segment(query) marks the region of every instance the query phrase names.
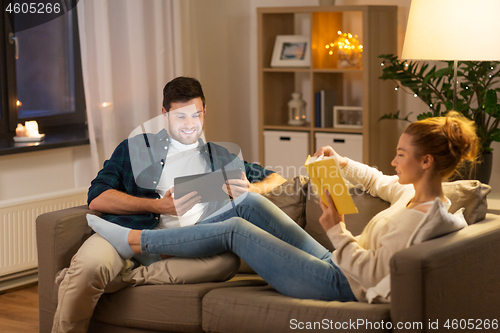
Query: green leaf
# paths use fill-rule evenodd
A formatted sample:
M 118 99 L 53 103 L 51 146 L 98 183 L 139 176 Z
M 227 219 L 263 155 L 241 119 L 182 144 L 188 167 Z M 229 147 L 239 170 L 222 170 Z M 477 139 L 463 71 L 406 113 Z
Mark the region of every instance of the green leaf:
M 442 76 L 449 75 L 449 68 L 442 68 L 444 69 L 440 69 L 435 72 L 434 76 L 437 78 L 444 77 Z
M 378 121 L 384 120 L 386 119 L 397 120 L 401 120 L 410 122 L 409 117 L 412 113 L 411 111 L 406 117 L 402 118 L 400 116 L 400 110 L 399 110 L 395 113 L 389 113 L 385 114 L 378 119 Z
M 499 130 L 498 128 L 494 130 L 491 135 L 491 139 L 496 142 L 500 142 L 500 128 Z

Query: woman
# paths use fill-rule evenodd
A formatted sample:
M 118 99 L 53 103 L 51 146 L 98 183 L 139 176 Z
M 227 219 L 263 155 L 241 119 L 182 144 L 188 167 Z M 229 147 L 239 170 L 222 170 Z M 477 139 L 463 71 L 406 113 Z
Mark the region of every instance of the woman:
M 250 193 L 235 199 L 236 207 L 191 227 L 162 230 L 131 230 L 110 223 L 92 215 L 88 216 L 90 226 L 113 244 L 123 258 L 127 259 L 137 253 L 155 253 L 188 257 L 210 256 L 226 251 L 234 252 L 280 293 L 297 298 L 348 301 L 367 301 L 367 294 L 371 301 L 376 295 L 386 299 L 389 293 L 381 293 L 379 287 L 390 274 L 389 262 L 392 255 L 410 245 L 437 235 L 435 229 L 441 234 L 457 230 L 466 225 L 464 219 L 447 213 L 450 202 L 443 194 L 441 182 L 453 173 L 461 160 L 474 160 L 477 153 L 477 137 L 475 133 L 474 123 L 451 111 L 446 117 L 436 117 L 412 123 L 400 137 L 397 148 L 397 154 L 392 163 L 398 176 L 386 176 L 377 170 L 339 155 L 330 147 L 322 147 L 315 155 L 336 156 L 345 178 L 354 184 L 362 184 L 369 193 L 390 202 L 392 206 L 378 214 L 367 224 L 360 237 L 353 237 L 344 224 L 344 217 L 338 213 L 327 191 L 328 207 L 319 202 L 323 213 L 319 220 L 336 249 L 333 254 L 319 244 L 279 209 L 263 197 Z

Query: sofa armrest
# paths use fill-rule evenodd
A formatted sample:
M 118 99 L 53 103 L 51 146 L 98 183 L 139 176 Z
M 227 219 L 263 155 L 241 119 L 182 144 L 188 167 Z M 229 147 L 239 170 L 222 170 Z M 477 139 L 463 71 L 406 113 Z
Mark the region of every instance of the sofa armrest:
M 500 255 L 500 216 L 489 213 L 484 221 L 471 225 L 457 232 L 413 246 L 395 254 L 391 260 L 391 317 L 393 324 L 400 323 L 421 323 L 423 329 L 418 331 L 428 331 L 429 322 L 434 323 L 438 320 L 440 332 L 448 319 L 450 324 L 453 319 L 474 319 L 474 325 L 478 319 L 487 320 L 500 320 L 498 301 L 500 297 Z
M 52 324 L 52 320 L 57 304 L 57 295 L 58 291 L 55 282 L 55 277 L 58 272 L 64 268 L 69 266 L 71 259 L 85 240 L 90 236 L 92 229 L 87 225 L 86 213 L 99 214 L 95 211 L 90 211 L 87 206 L 80 206 L 43 214 L 37 217 L 36 222 L 37 252 L 38 250 L 38 280 L 39 292 L 40 326 L 41 332 L 49 331 Z

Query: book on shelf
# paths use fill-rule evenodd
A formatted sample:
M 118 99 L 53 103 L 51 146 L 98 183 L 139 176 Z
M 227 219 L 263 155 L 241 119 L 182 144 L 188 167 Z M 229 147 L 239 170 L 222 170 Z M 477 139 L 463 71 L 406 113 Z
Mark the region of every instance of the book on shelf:
M 321 92 L 316 92 L 315 95 L 315 127 L 317 127 L 317 128 L 321 127 Z
M 317 187 L 317 190 L 323 203 L 328 206 L 327 199 L 324 190 L 327 189 L 339 214 L 351 214 L 358 213 L 358 210 L 350 194 L 335 157 L 333 156 L 325 157 L 322 155 L 318 157 L 310 156 L 309 155 L 305 163 L 305 166 L 310 178 L 312 184 Z
M 322 128 L 328 128 L 333 127 L 334 123 L 333 114 L 333 108 L 337 102 L 337 94 L 335 90 L 321 90 L 315 94 L 315 127 Z

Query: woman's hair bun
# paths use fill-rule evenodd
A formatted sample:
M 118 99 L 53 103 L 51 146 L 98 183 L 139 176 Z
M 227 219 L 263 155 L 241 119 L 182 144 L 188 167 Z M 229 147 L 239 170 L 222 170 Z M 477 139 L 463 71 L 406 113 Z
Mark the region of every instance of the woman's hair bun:
M 478 140 L 475 128 L 475 123 L 471 120 L 468 119 L 456 111 L 450 111 L 444 119 L 444 122 L 442 126 L 442 130 L 449 142 L 449 149 L 455 156 L 461 160 L 467 160 L 474 161 L 477 155 L 477 150 Z
M 445 117 L 436 117 L 424 119 L 410 124 L 404 132 L 412 136 L 412 144 L 415 148 L 415 154 L 417 157 L 429 154 L 433 156 L 435 163 L 435 171 L 444 178 L 452 175 L 459 163 L 465 160 L 472 161 L 476 161 L 478 150 L 478 138 L 476 132 L 476 127 L 474 122 L 455 111 L 450 111 Z

